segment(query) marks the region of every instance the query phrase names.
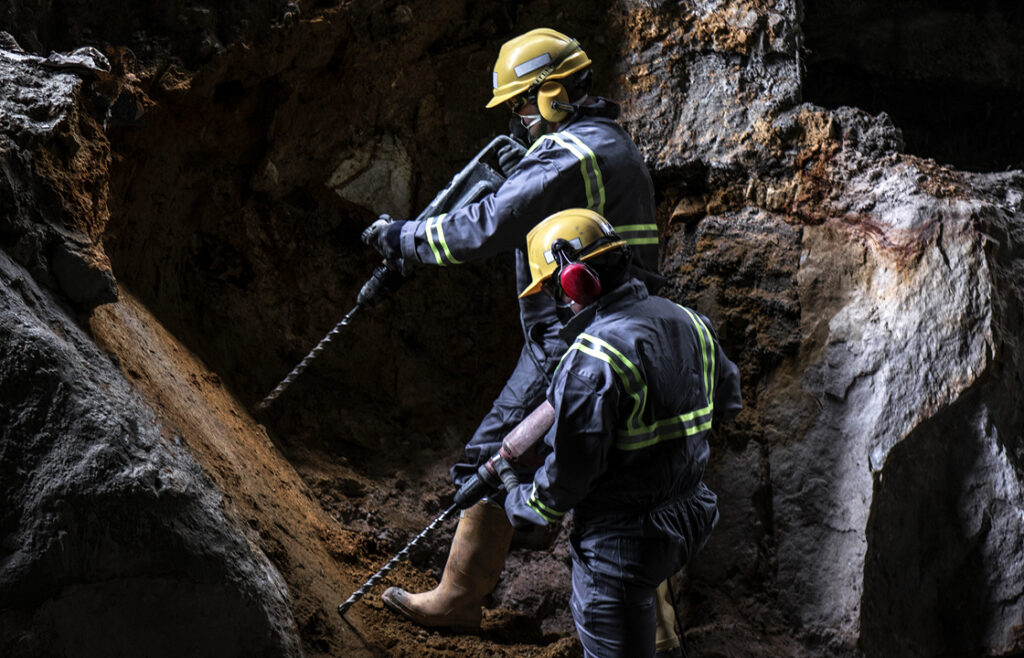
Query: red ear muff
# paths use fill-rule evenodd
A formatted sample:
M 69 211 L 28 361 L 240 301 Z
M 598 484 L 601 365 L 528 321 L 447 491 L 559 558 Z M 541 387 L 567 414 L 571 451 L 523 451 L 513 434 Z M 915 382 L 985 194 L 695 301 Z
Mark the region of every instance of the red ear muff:
M 596 300 L 601 295 L 601 285 L 599 277 L 594 270 L 584 263 L 580 262 L 573 262 L 563 267 L 559 275 L 559 282 L 563 291 L 570 299 L 583 306 L 587 306 Z

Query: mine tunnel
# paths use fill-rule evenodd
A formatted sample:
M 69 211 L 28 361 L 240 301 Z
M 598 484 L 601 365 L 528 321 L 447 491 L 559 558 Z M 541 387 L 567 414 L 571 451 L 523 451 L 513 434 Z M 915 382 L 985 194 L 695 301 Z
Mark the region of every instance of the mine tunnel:
M 934 250 L 946 269 L 987 273 L 988 261 L 951 258 L 943 240 L 978 221 L 998 285 L 1016 291 L 1013 232 L 998 223 L 1021 213 L 1018 177 L 969 178 L 958 171 L 999 172 L 1023 166 L 1021 9 L 1009 2 L 730 2 L 710 3 L 534 2 L 316 2 L 249 2 L 222 9 L 184 1 L 106 17 L 79 5 L 63 11 L 14 2 L 5 15 L 19 44 L 40 55 L 95 43 L 111 59 L 115 82 L 91 83 L 81 100 L 109 143 L 109 218 L 96 240 L 107 257 L 122 299 L 73 316 L 153 409 L 155 434 L 175 451 L 193 451 L 218 493 L 210 507 L 240 518 L 239 544 L 256 546 L 272 565 L 268 588 L 287 602 L 299 655 L 580 656 L 569 608 L 568 529 L 553 537 L 517 537 L 498 588 L 486 600 L 484 633 L 470 638 L 420 629 L 382 609 L 377 588 L 343 621 L 333 608 L 450 504 L 449 471 L 514 365 L 522 342 L 513 272 L 503 259 L 420 270 L 386 301 L 357 315 L 284 392 L 261 411 L 256 406 L 349 310 L 380 257 L 358 237 L 379 214 L 411 219 L 492 136 L 507 131 L 507 112 L 485 109 L 497 46 L 529 28 L 550 23 L 586 44 L 596 73 L 595 92 L 626 101 L 623 121 L 643 150 L 654 180 L 666 297 L 706 313 L 742 373 L 745 413 L 713 435 L 708 480 L 719 493 L 722 519 L 703 559 L 673 582 L 694 655 L 1021 655 L 1016 559 L 1014 484 L 1021 479 L 1019 436 L 1019 413 L 1009 403 L 986 414 L 985 396 L 1018 377 L 1015 357 L 1000 351 L 1001 369 L 972 364 L 962 379 L 934 385 L 898 443 L 877 463 L 856 403 L 873 394 L 880 361 L 902 357 L 898 349 L 856 360 L 888 339 L 887 324 L 870 341 L 835 320 L 863 287 L 896 280 L 914 289 L 913 269 Z M 157 574 L 125 575 L 103 561 L 118 533 L 91 529 L 90 509 L 78 525 L 89 571 L 51 586 L 38 609 L 0 617 L 13 627 L 57 628 L 64 643 L 90 655 L 170 655 L 179 631 L 198 655 L 278 655 L 271 623 L 208 561 L 175 561 L 193 548 L 157 536 Z M 442 572 L 451 525 L 416 548 L 388 582 L 427 590 Z M 882 206 L 904 203 L 863 191 L 889 182 L 933 215 L 925 226 L 885 231 Z M 1010 291 L 992 321 L 1011 336 L 1020 325 Z M 52 646 L 35 636 L 0 634 L 0 640 L 28 655 Z M 115 501 L 121 530 L 133 537 L 134 515 L 146 512 L 126 496 Z M 883 290 L 856 320 L 871 328 L 888 301 Z M 89 628 L 99 622 L 125 641 L 112 649 Z M 989 331 L 971 315 L 955 338 Z M 967 218 L 950 209 L 963 199 L 982 208 Z M 59 553 L 42 564 L 56 573 L 69 561 Z M 993 494 L 990 480 L 1011 483 Z

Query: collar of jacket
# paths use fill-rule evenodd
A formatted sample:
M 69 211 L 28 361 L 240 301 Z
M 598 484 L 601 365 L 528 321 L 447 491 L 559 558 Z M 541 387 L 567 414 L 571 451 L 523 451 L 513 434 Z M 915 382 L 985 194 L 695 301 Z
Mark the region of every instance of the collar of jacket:
M 559 335 L 566 343 L 571 345 L 582 331 L 593 322 L 598 313 L 618 305 L 624 300 L 642 300 L 647 298 L 649 294 L 645 285 L 635 278 L 631 278 L 610 292 L 600 297 L 597 301 L 586 307 L 568 321 L 564 327 L 560 330 Z
M 572 114 L 572 116 L 563 123 L 559 130 L 564 129 L 582 117 L 588 117 L 597 116 L 607 118 L 613 120 L 617 119 L 620 113 L 620 105 L 614 101 L 598 96 L 590 96 L 585 103 L 580 106 L 578 111 Z

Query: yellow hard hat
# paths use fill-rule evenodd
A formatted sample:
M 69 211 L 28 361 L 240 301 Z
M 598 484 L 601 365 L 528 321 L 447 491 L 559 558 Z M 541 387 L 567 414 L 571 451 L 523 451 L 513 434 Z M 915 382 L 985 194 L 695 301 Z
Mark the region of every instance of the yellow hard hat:
M 557 212 L 537 224 L 526 236 L 526 245 L 532 281 L 526 289 L 521 292 L 520 298 L 539 292 L 544 283 L 563 265 L 552 247 L 557 240 L 567 241 L 572 252 L 567 255 L 574 261 L 585 261 L 612 249 L 626 247 L 626 242 L 615 233 L 613 226 L 603 217 L 590 209 L 574 208 Z
M 546 80 L 563 78 L 590 65 L 591 61 L 578 42 L 559 32 L 546 28 L 537 28 L 508 41 L 501 47 L 493 72 L 493 97 L 486 107 L 494 107 L 531 89 L 535 89 Z

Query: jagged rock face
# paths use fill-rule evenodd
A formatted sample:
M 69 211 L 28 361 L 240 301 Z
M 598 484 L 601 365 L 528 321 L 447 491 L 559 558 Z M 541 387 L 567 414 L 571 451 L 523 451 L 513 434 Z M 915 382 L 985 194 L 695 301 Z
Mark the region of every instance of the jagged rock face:
M 41 57 L 32 57 L 0 35 L 0 67 L 0 155 L 4 177 L 0 189 L 0 239 L 9 253 L 30 270 L 36 279 L 61 292 L 78 308 L 86 311 L 116 298 L 116 286 L 101 241 L 109 214 L 107 205 L 109 145 L 83 98 L 81 80 L 72 73 L 39 66 Z
M 359 230 L 380 211 L 413 215 L 505 120 L 484 114 L 487 73 L 500 40 L 536 25 L 553 24 L 579 38 L 594 58 L 599 90 L 624 101 L 624 122 L 640 146 L 655 177 L 667 296 L 709 314 L 727 351 L 741 367 L 746 410 L 731 424 L 715 432 L 707 480 L 719 494 L 723 518 L 705 551 L 675 583 L 695 655 L 1010 655 L 1024 650 L 1024 435 L 1016 392 L 1022 384 L 1024 174 L 965 174 L 904 152 L 903 134 L 887 115 L 800 103 L 806 59 L 802 3 L 788 0 L 580 3 L 462 3 L 306 5 L 288 17 L 266 7 L 239 31 L 199 30 L 222 37 L 201 55 L 154 36 L 177 33 L 157 19 L 138 61 L 110 49 L 130 109 L 111 122 L 111 217 L 100 234 L 119 280 L 250 403 L 269 390 L 347 310 L 375 260 L 358 241 Z M 496 392 L 519 347 L 512 282 L 496 262 L 418 275 L 385 306 L 368 313 L 262 417 L 340 526 L 327 532 L 355 539 L 329 554 L 369 574 L 446 505 L 444 470 Z M 430 635 L 431 650 L 472 655 L 503 647 L 519 655 L 570 655 L 573 645 L 550 639 L 572 631 L 564 611 L 567 556 L 556 550 L 515 551 L 493 601 L 515 614 L 473 644 Z M 366 641 L 397 656 L 421 651 L 416 635 L 369 602 L 352 616 Z M 301 602 L 296 609 L 303 646 L 312 653 L 350 642 Z M 444 541 L 436 537 L 401 577 L 424 586 L 443 563 Z M 268 552 L 294 590 L 309 558 L 279 548 Z M 228 492 L 251 473 L 214 478 Z M 128 43 L 120 23 L 105 38 L 116 47 Z M 194 441 L 190 445 L 205 470 L 219 471 Z M 222 27 L 231 14 L 214 11 L 207 24 Z M 848 16 L 876 3 L 846 3 Z M 44 41 L 49 27 L 21 30 Z
M 35 283 L 29 273 L 0 252 L 0 397 L 0 510 L 3 553 L 0 559 L 0 644 L 10 656 L 75 655 L 180 655 L 184 653 L 234 655 L 300 655 L 295 623 L 281 575 L 224 514 L 221 491 L 214 486 L 178 437 L 166 436 L 156 416 L 128 384 L 121 372 Z

